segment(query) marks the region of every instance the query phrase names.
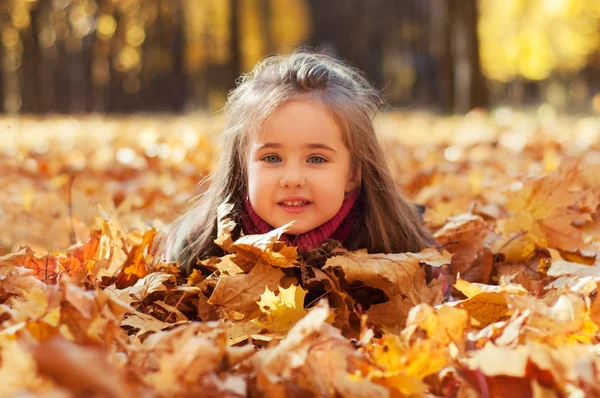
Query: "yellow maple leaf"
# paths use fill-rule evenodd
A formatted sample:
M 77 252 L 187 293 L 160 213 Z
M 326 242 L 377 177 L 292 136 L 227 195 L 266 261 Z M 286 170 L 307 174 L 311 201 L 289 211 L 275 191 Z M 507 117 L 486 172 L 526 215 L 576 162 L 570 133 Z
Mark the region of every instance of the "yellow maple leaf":
M 367 347 L 373 366 L 369 372 L 369 378 L 376 383 L 382 385 L 399 392 L 404 396 L 421 396 L 427 388 L 426 384 L 422 381 L 424 377 L 438 372 L 449 363 L 443 347 L 434 340 L 430 339 L 419 340 L 409 344 L 397 335 L 387 334 L 377 344 L 373 344 Z
M 279 286 L 279 295 L 277 295 L 267 287 L 257 303 L 260 309 L 263 314 L 254 320 L 254 323 L 270 332 L 278 334 L 284 334 L 291 329 L 294 325 L 308 313 L 304 308 L 304 301 L 307 291 L 300 287 L 292 284 L 289 288 L 285 289 Z
M 560 167 L 544 177 L 530 177 L 524 180 L 524 186 L 518 191 L 512 194 L 506 204 L 507 209 L 513 213 L 511 217 L 499 221 L 497 228 L 503 233 L 503 238 L 494 244 L 494 250 L 503 252 L 507 261 L 511 262 L 522 261 L 531 255 L 537 247 L 549 247 L 570 252 L 580 250 L 585 248 L 582 232 L 572 224 L 576 221 L 590 220 L 589 213 L 593 213 L 599 204 L 595 190 L 591 189 L 582 189 L 574 190 L 578 183 L 580 159 L 567 159 L 561 163 Z

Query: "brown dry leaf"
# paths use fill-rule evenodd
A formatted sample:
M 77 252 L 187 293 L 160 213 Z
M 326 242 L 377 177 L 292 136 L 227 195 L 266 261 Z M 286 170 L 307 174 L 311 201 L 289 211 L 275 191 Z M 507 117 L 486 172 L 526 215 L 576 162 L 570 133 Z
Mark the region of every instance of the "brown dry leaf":
M 384 292 L 388 299 L 385 303 L 372 304 L 366 313 L 372 323 L 381 327 L 388 332 L 398 332 L 404 327 L 408 311 L 414 306 L 421 303 L 435 305 L 440 303 L 444 300 L 443 291 L 443 281 L 435 280 L 428 285 L 424 268 L 420 264 L 424 262 L 439 266 L 450 261 L 450 255 L 446 252 L 442 254 L 433 249 L 427 249 L 418 254 L 411 253 L 382 255 L 378 254 L 369 254 L 365 251 L 354 252 L 343 256 L 338 256 L 328 259 L 323 269 L 324 271 L 340 268 L 344 273 L 344 278 L 348 283 L 361 282 L 368 286 L 380 289 Z
M 96 223 L 102 231 L 97 255 L 98 259 L 92 272 L 96 272 L 96 279 L 101 282 L 104 278 L 108 278 L 112 279 L 127 263 L 128 258 L 127 243 L 127 236 L 121 225 L 114 218 L 109 221 L 105 216 L 96 218 Z
M 389 297 L 400 295 L 407 296 L 411 291 L 415 291 L 417 286 L 424 286 L 425 274 L 419 262 L 424 262 L 437 265 L 450 262 L 449 254 L 440 254 L 432 249 L 426 249 L 418 254 L 409 253 L 397 254 L 369 254 L 365 249 L 328 259 L 322 270 L 331 270 L 339 267 L 344 273 L 344 279 L 350 283 L 357 281 L 382 290 Z
M 127 384 L 125 374 L 108 361 L 106 353 L 96 347 L 84 347 L 73 343 L 61 337 L 56 337 L 46 341 L 38 346 L 33 352 L 39 373 L 52 379 L 59 385 L 76 395 L 83 394 L 97 394 L 109 397 L 129 397 L 140 393 Z
M 270 396 L 288 396 L 292 394 L 309 394 L 314 396 L 333 397 L 342 394 L 346 396 L 388 396 L 388 391 L 365 379 L 349 377 L 355 364 L 353 359 L 360 360 L 348 340 L 343 338 L 338 329 L 326 323 L 330 311 L 325 305 L 321 304 L 312 310 L 290 330 L 287 337 L 275 347 L 258 352 L 254 360 L 257 371 L 257 387 L 260 393 Z
M 252 337 L 256 337 L 264 328 L 254 322 L 246 321 L 241 321 L 233 324 L 229 330 L 228 339 L 228 345 L 235 345 L 239 343 L 247 340 Z
M 141 303 L 151 294 L 157 292 L 165 292 L 168 290 L 164 283 L 171 282 L 175 283 L 175 277 L 171 274 L 156 272 L 150 274 L 145 277 L 140 279 L 132 286 L 127 287 L 123 289 L 118 289 L 112 285 L 106 288 L 106 291 L 114 297 L 129 305 L 133 303 Z
M 34 252 L 30 247 L 26 247 L 18 251 L 0 257 L 0 276 L 6 275 L 11 272 L 13 272 L 13 267 L 19 267 L 26 268 L 31 270 L 30 275 L 34 275 L 39 279 L 44 280 L 49 277 L 55 277 L 59 267 L 59 263 L 56 256 L 52 256 L 48 253 L 45 257 L 36 257 Z M 26 274 L 23 270 L 22 274 Z
M 12 324 L 37 320 L 48 323 L 52 326 L 58 326 L 59 311 L 56 307 L 56 303 L 50 303 L 48 290 L 44 284 L 33 284 L 27 284 L 28 289 L 19 291 L 18 295 L 11 297 L 4 303 L 0 305 L 0 314 L 4 317 L 8 316 L 12 320 Z M 5 327 L 10 325 L 4 324 Z
M 298 255 L 297 248 L 293 246 L 289 246 L 286 242 L 276 242 L 273 246 L 271 250 L 265 250 L 261 255 L 261 261 L 262 261 L 276 267 L 286 268 L 299 266 L 297 261 Z
M 232 259 L 244 272 L 248 272 L 258 260 L 276 267 L 284 268 L 297 266 L 297 249 L 280 241 L 282 234 L 286 232 L 293 223 L 290 223 L 264 234 L 249 235 L 240 237 L 230 246 L 230 250 L 236 252 Z
M 250 271 L 251 267 L 244 270 L 239 267 L 235 262 L 236 254 L 230 254 L 220 258 L 213 265 L 218 269 L 221 274 L 231 275 L 235 275 L 245 273 Z
M 303 366 L 298 371 L 295 382 L 303 389 L 311 392 L 314 396 L 327 397 L 335 397 L 339 396 L 348 397 L 386 397 L 390 396 L 389 390 L 366 377 L 361 376 L 358 370 L 367 365 L 366 361 L 357 353 L 347 339 L 332 337 L 326 335 L 315 339 L 309 351 Z
M 85 243 L 72 246 L 67 250 L 66 257 L 60 261 L 62 266 L 68 273 L 72 277 L 76 277 L 77 281 L 90 272 L 96 260 L 97 254 L 99 247 L 102 230 L 98 229 L 92 230 L 88 239 Z M 90 265 L 86 264 L 91 261 Z
M 161 307 L 168 312 L 167 319 L 166 317 L 165 322 L 174 322 L 176 323 L 181 321 L 186 322 L 184 321 L 189 321 L 188 317 L 181 312 L 177 307 L 169 305 L 161 300 L 153 301 L 153 304 Z
M 152 242 L 157 233 L 156 229 L 150 229 L 144 233 L 141 244 L 131 249 L 127 261 L 128 266 L 125 267 L 115 283 L 119 288 L 130 286 L 137 282 L 138 280 L 147 276 L 149 271 L 149 268 L 144 257 L 144 252 Z
M 423 279 L 417 278 L 413 289 L 409 290 L 406 295 L 400 295 L 392 296 L 388 302 L 372 305 L 366 313 L 370 321 L 376 325 L 381 326 L 386 333 L 399 333 L 404 327 L 410 310 L 415 306 L 422 303 L 433 305 L 440 304 L 444 299 L 441 283 L 434 281 L 427 285 L 424 280 L 424 274 Z
M 155 333 L 165 329 L 169 329 L 175 326 L 189 323 L 189 321 L 185 320 L 173 322 L 167 322 L 161 321 L 152 316 L 137 311 L 130 315 L 121 322 L 121 326 L 127 326 L 139 332 L 135 334 L 139 337 L 145 336 L 148 333 Z
M 255 316 L 259 313 L 259 308 L 257 304 L 261 294 L 265 291 L 265 287 L 275 291 L 284 275 L 282 271 L 269 265 L 258 262 L 250 271 L 248 274 L 241 274 L 229 276 L 220 276 L 216 287 L 209 299 L 208 304 L 219 306 L 221 312 L 226 313 L 233 319 L 241 320 L 241 319 Z
M 201 290 L 198 294 L 197 309 L 198 318 L 203 321 L 215 320 L 218 319 L 218 314 L 216 310 L 219 307 L 213 306 L 208 303 L 208 299 L 204 293 Z
M 221 203 L 217 208 L 218 230 L 217 237 L 214 242 L 221 247 L 227 252 L 230 252 L 230 247 L 233 241 L 231 234 L 236 225 L 235 223 L 229 216 L 234 207 L 234 203 Z
M 231 397 L 244 395 L 247 388 L 246 377 L 234 375 L 230 368 L 255 354 L 253 346 L 237 347 L 227 347 L 228 325 L 220 322 L 209 323 L 194 323 L 165 332 L 160 332 L 150 335 L 134 352 L 131 359 L 131 365 L 140 369 L 140 376 L 144 381 L 159 396 L 216 396 Z
M 466 213 L 461 215 L 450 218 L 446 224 L 434 234 L 434 237 L 439 244 L 453 254 L 451 262 L 453 274 L 460 273 L 462 278 L 469 281 L 487 283 L 491 275 L 493 258 L 491 250 L 489 248 L 498 237 L 494 232 L 492 227 L 481 217 L 470 213 Z
M 232 249 L 237 253 L 240 251 L 253 253 L 259 256 L 265 251 L 271 248 L 292 225 L 294 222 L 290 222 L 265 234 L 246 235 L 237 239 L 232 246 Z
M 483 347 L 489 340 L 498 346 L 508 346 L 513 348 L 519 344 L 523 331 L 531 317 L 531 311 L 525 309 L 522 314 L 517 310 L 511 317 L 511 319 L 506 321 L 500 321 L 492 323 L 480 330 L 475 334 L 468 336 L 469 343 L 473 344 L 477 347 Z

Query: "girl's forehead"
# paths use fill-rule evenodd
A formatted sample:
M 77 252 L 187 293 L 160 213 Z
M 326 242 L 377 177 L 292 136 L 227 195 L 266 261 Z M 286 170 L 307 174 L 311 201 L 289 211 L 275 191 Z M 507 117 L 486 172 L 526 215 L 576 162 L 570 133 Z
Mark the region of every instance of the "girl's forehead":
M 256 144 L 278 143 L 284 146 L 296 146 L 308 143 L 321 143 L 333 146 L 343 145 L 342 131 L 328 108 L 318 101 L 306 99 L 293 99 L 279 106 L 265 121 L 257 132 L 251 136 L 251 141 Z

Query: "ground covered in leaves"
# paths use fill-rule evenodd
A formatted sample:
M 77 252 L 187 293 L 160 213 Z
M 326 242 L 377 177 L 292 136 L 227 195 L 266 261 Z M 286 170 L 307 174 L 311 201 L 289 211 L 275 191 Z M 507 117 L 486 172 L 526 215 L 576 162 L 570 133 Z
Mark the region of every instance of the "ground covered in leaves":
M 427 207 L 424 219 L 440 246 L 419 253 L 369 254 L 363 251 L 348 253 L 331 240 L 307 257 L 299 258 L 296 250 L 277 241 L 283 229 L 232 241 L 229 237 L 232 225 L 222 218 L 218 240 L 228 255 L 203 261 L 189 278 L 182 277 L 178 265 L 159 262 L 155 250 L 164 230 L 196 192 L 198 180 L 207 173 L 216 155 L 214 138 L 221 121 L 206 117 L 164 118 L 3 119 L 0 126 L 0 315 L 0 396 L 88 397 L 246 396 L 397 397 L 407 396 L 498 397 L 600 396 L 600 300 L 596 300 L 600 276 L 600 172 L 600 118 L 565 119 L 543 112 L 533 116 L 502 109 L 492 114 L 473 112 L 465 117 L 439 118 L 423 114 L 390 114 L 379 120 L 383 140 L 399 185 L 410 199 Z

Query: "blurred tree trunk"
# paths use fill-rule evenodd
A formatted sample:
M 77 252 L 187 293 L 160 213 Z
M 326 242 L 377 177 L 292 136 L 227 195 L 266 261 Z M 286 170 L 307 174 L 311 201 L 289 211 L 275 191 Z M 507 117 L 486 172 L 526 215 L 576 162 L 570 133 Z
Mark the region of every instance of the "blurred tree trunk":
M 170 73 L 173 84 L 173 95 L 171 104 L 167 104 L 168 109 L 160 109 L 180 112 L 184 110 L 188 92 L 186 79 L 184 59 L 185 37 L 184 27 L 183 6 L 180 1 L 175 11 L 176 15 L 173 27 L 174 33 L 172 44 L 173 69 Z M 160 106 L 160 93 L 156 93 L 157 99 L 154 108 L 164 108 L 164 105 Z
M 272 21 L 271 0 L 259 0 L 259 13 L 261 21 L 260 25 L 261 29 L 261 35 L 263 39 L 264 43 L 265 56 L 266 55 L 272 54 L 275 49 L 273 40 L 272 31 Z
M 230 30 L 230 51 L 231 59 L 229 75 L 223 74 L 226 79 L 229 83 L 225 86 L 230 89 L 235 87 L 235 80 L 241 75 L 242 71 L 241 43 L 240 36 L 240 0 L 230 0 L 230 24 L 229 22 Z
M 38 92 L 39 84 L 39 76 L 38 67 L 41 66 L 40 57 L 40 48 L 38 40 L 38 30 L 35 22 L 38 18 L 39 6 L 33 8 L 31 12 L 31 20 L 30 29 L 22 34 L 23 55 L 22 56 L 22 80 L 21 93 L 22 105 L 19 112 L 26 113 L 37 113 L 41 111 L 40 106 L 40 97 Z
M 489 103 L 489 94 L 485 78 L 481 69 L 479 55 L 479 43 L 477 30 L 478 18 L 477 0 L 445 0 L 446 16 L 444 25 L 446 29 L 446 42 L 447 48 L 443 50 L 442 65 L 446 69 L 442 71 L 444 86 L 444 102 L 443 107 L 446 111 L 461 112 L 467 112 L 476 107 L 487 107 Z

